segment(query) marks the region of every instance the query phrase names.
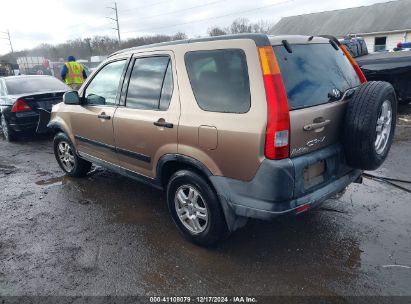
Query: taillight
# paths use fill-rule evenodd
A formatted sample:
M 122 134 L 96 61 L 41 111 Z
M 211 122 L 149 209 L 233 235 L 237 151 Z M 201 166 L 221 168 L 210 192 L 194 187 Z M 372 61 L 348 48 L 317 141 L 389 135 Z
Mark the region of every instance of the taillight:
M 11 112 L 15 113 L 19 112 L 23 112 L 32 111 L 31 107 L 23 100 L 22 99 L 18 99 L 13 105 L 11 111 Z
M 310 209 L 310 205 L 309 204 L 305 204 L 300 206 L 295 209 L 297 215 L 298 214 L 299 214 L 309 210 Z
M 345 46 L 341 44 L 340 47 L 341 49 L 344 53 L 349 61 L 352 65 L 354 69 L 362 84 L 367 82 L 367 80 L 364 74 L 360 68 L 357 63 L 351 55 L 350 53 Z
M 265 147 L 265 157 L 269 159 L 283 159 L 289 157 L 290 116 L 289 115 L 288 102 L 284 85 L 280 72 L 279 66 L 272 47 L 270 46 L 266 46 L 258 48 L 261 66 L 263 73 L 267 104 L 268 115 L 267 120 Z

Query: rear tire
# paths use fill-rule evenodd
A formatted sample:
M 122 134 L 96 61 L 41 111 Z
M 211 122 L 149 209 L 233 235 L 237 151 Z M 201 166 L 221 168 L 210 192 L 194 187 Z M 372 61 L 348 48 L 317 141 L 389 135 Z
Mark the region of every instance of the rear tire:
M 1 127 L 3 135 L 6 141 L 11 142 L 15 141 L 17 138 L 17 136 L 10 128 L 7 121 L 6 120 L 4 115 L 1 115 Z
M 167 203 L 172 217 L 176 225 L 183 236 L 190 241 L 198 245 L 205 246 L 209 246 L 214 244 L 229 235 L 223 212 L 217 196 L 215 192 L 204 178 L 194 172 L 187 170 L 182 170 L 175 173 L 170 179 L 167 188 Z
M 83 177 L 87 175 L 91 168 L 92 163 L 82 159 L 78 156 L 74 146 L 69 138 L 66 134 L 62 133 L 58 133 L 54 138 L 54 143 L 53 141 L 54 149 L 54 153 L 57 161 L 62 170 L 69 176 L 74 177 Z
M 345 153 L 348 165 L 354 168 L 365 170 L 375 170 L 383 163 L 387 156 L 393 140 L 396 123 L 397 111 L 397 101 L 394 89 L 388 82 L 372 81 L 363 85 L 357 89 L 348 105 L 345 121 L 344 132 L 343 136 Z

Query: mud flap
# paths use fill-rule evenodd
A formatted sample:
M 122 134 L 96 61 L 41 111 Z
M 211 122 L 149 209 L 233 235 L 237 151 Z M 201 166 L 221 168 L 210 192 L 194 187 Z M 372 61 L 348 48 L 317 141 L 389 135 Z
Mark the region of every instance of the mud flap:
M 231 233 L 241 228 L 247 224 L 248 220 L 248 219 L 249 218 L 236 215 L 234 210 L 233 209 L 227 201 L 225 197 L 221 195 L 218 195 L 221 206 L 222 207 L 226 222 L 228 229 Z
M 39 118 L 36 130 L 36 133 L 41 134 L 47 133 L 51 131 L 50 130 L 47 126 L 50 121 L 51 113 L 51 112 L 41 108 L 38 109 L 39 113 Z

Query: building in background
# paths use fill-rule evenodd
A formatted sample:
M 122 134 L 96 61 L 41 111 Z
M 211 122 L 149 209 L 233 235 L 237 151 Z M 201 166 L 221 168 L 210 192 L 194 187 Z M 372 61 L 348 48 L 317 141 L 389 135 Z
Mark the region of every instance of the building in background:
M 370 52 L 387 50 L 391 50 L 396 47 L 399 42 L 404 42 L 411 41 L 411 0 L 398 0 L 366 6 L 316 13 L 287 17 L 282 18 L 270 31 L 269 34 L 276 35 L 288 34 L 315 35 L 332 35 L 338 38 L 343 38 L 349 36 L 363 37 Z

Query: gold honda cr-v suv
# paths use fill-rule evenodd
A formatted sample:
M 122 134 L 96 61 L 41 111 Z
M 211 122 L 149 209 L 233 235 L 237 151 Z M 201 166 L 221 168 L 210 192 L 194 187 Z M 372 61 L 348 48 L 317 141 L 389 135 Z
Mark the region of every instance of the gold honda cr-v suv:
M 248 218 L 269 219 L 282 214 L 299 214 L 312 208 L 343 189 L 352 182 L 361 180 L 362 170 L 374 170 L 385 160 L 391 145 L 395 126 L 397 103 L 395 94 L 391 86 L 384 82 L 367 82 L 359 67 L 344 47 L 334 37 L 292 36 L 273 37 L 261 34 L 249 34 L 180 41 L 127 49 L 111 55 L 87 80 L 78 92 L 67 92 L 62 103 L 54 106 L 49 126 L 55 130 L 54 151 L 60 167 L 70 176 L 79 177 L 87 174 L 93 163 L 167 191 L 167 203 L 174 222 L 185 237 L 198 244 L 209 245 L 225 237 L 246 223 Z

